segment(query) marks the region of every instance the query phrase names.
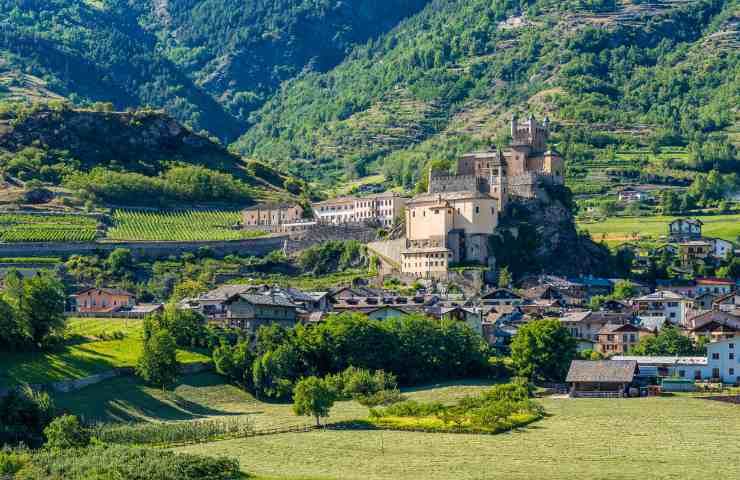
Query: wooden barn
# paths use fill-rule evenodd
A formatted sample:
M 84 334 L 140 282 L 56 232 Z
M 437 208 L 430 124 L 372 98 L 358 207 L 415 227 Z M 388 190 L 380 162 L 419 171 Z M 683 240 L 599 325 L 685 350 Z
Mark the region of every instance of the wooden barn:
M 624 397 L 628 396 L 630 386 L 639 370 L 637 361 L 610 360 L 588 361 L 574 360 L 571 364 L 566 380 L 570 387 L 570 397 Z

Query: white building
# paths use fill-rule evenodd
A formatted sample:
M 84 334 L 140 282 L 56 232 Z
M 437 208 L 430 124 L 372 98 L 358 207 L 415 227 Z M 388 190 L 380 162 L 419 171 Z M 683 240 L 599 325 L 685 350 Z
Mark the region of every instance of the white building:
M 638 317 L 655 319 L 657 317 L 675 324 L 683 325 L 685 323 L 687 311 L 693 306 L 693 300 L 676 293 L 669 291 L 659 291 L 634 299 L 632 302 Z
M 712 255 L 716 258 L 720 259 L 725 260 L 732 254 L 734 250 L 734 246 L 731 242 L 721 239 L 717 238 L 709 239 L 712 244 L 713 248 Z
M 396 218 L 401 217 L 407 199 L 393 192 L 387 192 L 363 197 L 340 197 L 312 204 L 315 215 L 320 224 L 343 224 L 369 222 L 378 222 L 384 226 L 391 226 Z
M 735 337 L 711 343 L 707 345 L 707 363 L 709 378 L 718 379 L 727 384 L 735 384 L 739 383 L 740 377 L 740 335 Z

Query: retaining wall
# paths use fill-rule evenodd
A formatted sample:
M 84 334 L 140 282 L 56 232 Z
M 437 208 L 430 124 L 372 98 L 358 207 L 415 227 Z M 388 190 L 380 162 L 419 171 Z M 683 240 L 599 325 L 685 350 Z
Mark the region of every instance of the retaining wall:
M 133 256 L 137 258 L 163 258 L 189 252 L 194 252 L 203 247 L 210 248 L 217 255 L 237 254 L 259 256 L 284 247 L 287 236 L 271 236 L 269 237 L 230 241 L 171 242 L 133 242 L 129 241 L 115 242 L 38 242 L 0 243 L 0 257 L 28 257 L 51 256 L 68 257 L 74 255 L 86 255 L 109 252 L 117 248 L 125 248 L 131 250 Z

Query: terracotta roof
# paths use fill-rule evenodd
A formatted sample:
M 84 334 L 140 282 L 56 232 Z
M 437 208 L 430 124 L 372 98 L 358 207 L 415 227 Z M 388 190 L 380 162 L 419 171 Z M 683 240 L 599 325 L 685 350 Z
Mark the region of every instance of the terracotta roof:
M 629 383 L 633 381 L 634 376 L 638 369 L 637 361 L 600 360 L 602 361 L 588 361 L 574 360 L 571 365 L 565 382 L 599 382 L 622 383 Z
M 135 295 L 127 291 L 121 289 L 113 288 L 107 288 L 89 287 L 78 292 L 71 296 L 78 296 L 92 290 L 97 290 L 101 292 L 101 293 L 105 293 L 111 295 L 120 295 L 125 296 L 134 297 Z

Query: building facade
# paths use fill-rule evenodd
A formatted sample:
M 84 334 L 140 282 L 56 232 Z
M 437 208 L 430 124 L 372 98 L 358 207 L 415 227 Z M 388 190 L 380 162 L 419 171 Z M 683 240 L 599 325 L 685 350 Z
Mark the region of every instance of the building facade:
M 303 215 L 304 215 L 303 208 L 297 204 L 289 204 L 269 203 L 267 204 L 260 204 L 247 208 L 242 211 L 242 224 L 244 229 L 261 230 L 273 232 L 282 231 L 285 226 L 299 223 L 304 220 Z
M 669 223 L 668 232 L 669 240 L 675 242 L 682 242 L 701 239 L 703 222 L 697 219 L 684 218 L 680 218 Z
M 73 307 L 74 311 L 82 313 L 99 313 L 114 312 L 123 309 L 133 307 L 135 303 L 135 296 L 131 293 L 120 289 L 108 288 L 87 288 L 71 296 L 73 303 Z
M 386 192 L 362 197 L 356 197 L 350 196 L 337 198 L 315 203 L 312 206 L 315 217 L 320 224 L 334 224 L 332 225 L 370 222 L 375 222 L 386 227 L 392 226 L 395 219 L 401 217 L 407 199 L 393 192 Z
M 512 142 L 506 150 L 496 150 L 466 154 L 458 160 L 456 174 L 430 170 L 427 192 L 415 197 L 406 204 L 406 247 L 401 253 L 401 272 L 415 277 L 438 278 L 446 276 L 450 265 L 461 263 L 489 264 L 488 240 L 498 226 L 499 216 L 511 198 L 529 200 L 539 198 L 547 185 L 564 185 L 564 162 L 558 153 L 546 148 L 549 123 L 547 119 L 541 124 L 531 117 L 521 125 L 515 116 L 511 121 Z

